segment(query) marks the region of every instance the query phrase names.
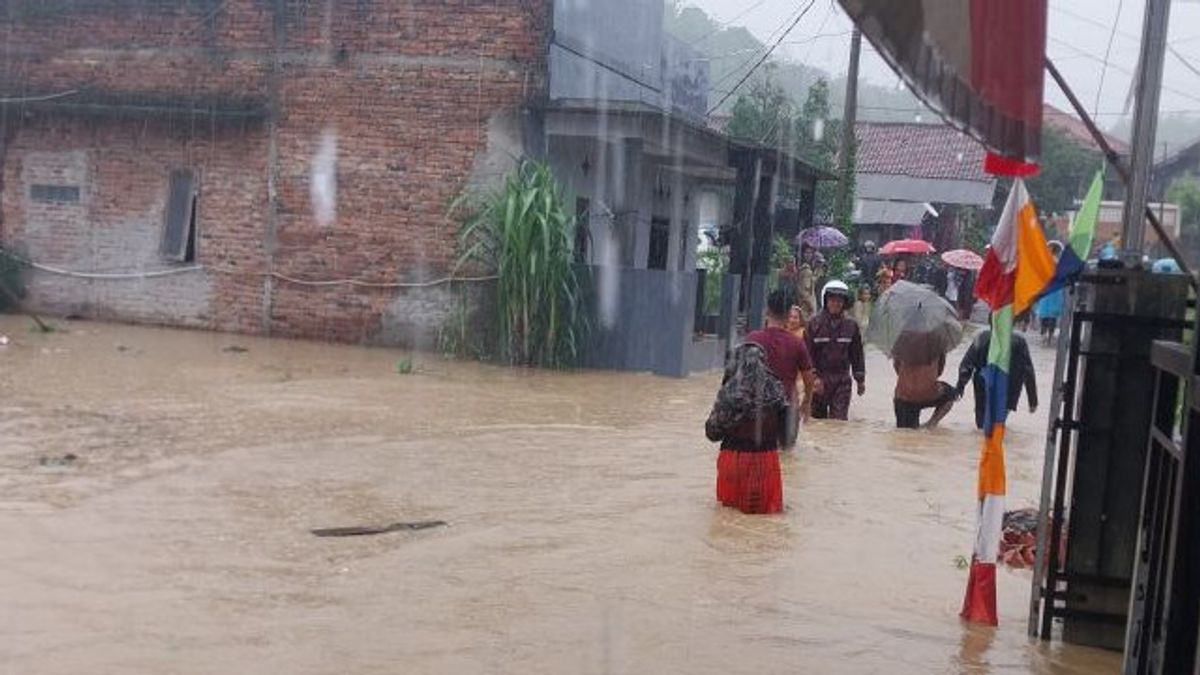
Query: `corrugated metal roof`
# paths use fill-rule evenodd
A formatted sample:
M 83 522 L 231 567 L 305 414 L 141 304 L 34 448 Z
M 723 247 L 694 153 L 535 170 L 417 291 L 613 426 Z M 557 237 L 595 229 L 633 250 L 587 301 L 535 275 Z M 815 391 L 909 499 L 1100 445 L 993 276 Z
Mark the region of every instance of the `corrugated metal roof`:
M 924 203 L 944 203 L 970 205 L 986 207 L 991 205 L 994 193 L 996 181 L 990 178 L 986 182 L 976 181 L 913 177 L 904 175 L 866 174 L 859 173 L 856 179 L 856 197 L 863 199 Z
M 926 211 L 924 203 L 860 199 L 856 201 L 853 217 L 854 224 L 885 224 L 914 226 L 920 224 Z

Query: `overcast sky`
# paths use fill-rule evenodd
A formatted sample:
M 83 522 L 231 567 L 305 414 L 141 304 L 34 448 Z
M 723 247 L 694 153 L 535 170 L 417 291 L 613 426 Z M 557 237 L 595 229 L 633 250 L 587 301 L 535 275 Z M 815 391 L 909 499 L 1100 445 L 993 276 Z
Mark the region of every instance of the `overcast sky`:
M 1091 112 L 1097 112 L 1101 125 L 1108 128 L 1118 120 L 1128 95 L 1132 73 L 1137 63 L 1145 0 L 1050 0 L 1047 52 Z M 793 60 L 820 67 L 834 73 L 845 73 L 848 58 L 850 22 L 835 0 L 818 0 L 776 53 Z M 778 33 L 807 2 L 786 0 L 686 0 L 719 20 L 745 26 L 767 44 L 777 39 Z M 1177 57 L 1167 54 L 1161 106 L 1163 111 L 1187 111 L 1200 118 L 1200 72 L 1193 72 Z M 1196 71 L 1200 71 L 1200 0 L 1176 0 L 1172 4 L 1169 42 Z M 893 73 L 865 42 L 861 71 L 864 79 L 876 84 L 901 86 Z M 1051 79 L 1047 78 L 1046 101 L 1066 110 L 1069 104 Z M 1105 56 L 1113 24 L 1117 26 L 1101 88 Z

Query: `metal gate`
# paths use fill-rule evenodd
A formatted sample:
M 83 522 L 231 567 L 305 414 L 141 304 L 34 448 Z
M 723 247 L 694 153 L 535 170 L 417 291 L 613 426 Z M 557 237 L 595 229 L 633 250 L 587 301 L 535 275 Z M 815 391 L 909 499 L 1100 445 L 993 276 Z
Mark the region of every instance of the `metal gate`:
M 1162 385 L 1151 365 L 1155 340 L 1179 340 L 1183 336 L 1187 280 L 1133 271 L 1103 271 L 1084 276 L 1070 302 L 1061 341 L 1047 439 L 1038 545 L 1031 598 L 1029 634 L 1049 640 L 1061 624 L 1061 638 L 1068 642 L 1120 650 L 1126 646 L 1141 526 L 1143 476 L 1152 464 L 1147 449 L 1158 410 L 1153 403 Z
M 1200 610 L 1200 390 L 1200 361 L 1197 350 L 1176 342 L 1156 342 L 1151 350 L 1156 379 L 1153 426 L 1151 430 L 1144 481 L 1137 552 L 1125 650 L 1124 672 L 1128 675 L 1200 673 L 1200 656 L 1197 651 Z

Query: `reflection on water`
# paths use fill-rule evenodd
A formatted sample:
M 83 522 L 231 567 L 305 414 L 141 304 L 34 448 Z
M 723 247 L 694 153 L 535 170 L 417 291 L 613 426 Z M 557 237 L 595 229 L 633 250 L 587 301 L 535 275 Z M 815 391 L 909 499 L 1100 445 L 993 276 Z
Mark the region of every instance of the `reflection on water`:
M 853 402 L 851 423 L 813 422 L 784 461 L 786 514 L 746 517 L 714 503 L 715 449 L 703 439 L 702 423 L 716 387 L 717 374 L 676 381 L 643 375 L 514 371 L 418 355 L 416 375 L 397 375 L 393 351 L 80 323 L 52 336 L 30 334 L 23 319 L 0 319 L 13 344 L 0 350 L 0 537 L 0 661 L 20 673 L 475 673 L 727 673 L 732 672 L 1115 673 L 1116 654 L 1029 642 L 1025 636 L 1029 573 L 999 573 L 1000 629 L 963 626 L 956 617 L 967 574 L 954 561 L 971 550 L 977 438 L 967 400 L 933 433 L 892 429 L 891 369 L 881 355 L 870 354 L 868 395 Z M 1010 424 L 1010 502 L 1016 507 L 1036 503 L 1045 418 L 1021 412 Z M 442 530 L 337 540 L 312 538 L 310 528 L 425 520 L 448 520 Z M 1034 347 L 1043 386 L 1048 387 L 1053 355 Z M 40 457 L 78 455 L 70 466 L 41 466 Z

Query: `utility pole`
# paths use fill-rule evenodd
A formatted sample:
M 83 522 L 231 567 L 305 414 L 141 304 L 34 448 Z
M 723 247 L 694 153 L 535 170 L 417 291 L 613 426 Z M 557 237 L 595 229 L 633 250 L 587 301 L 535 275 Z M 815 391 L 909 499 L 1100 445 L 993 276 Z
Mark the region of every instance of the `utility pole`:
M 1128 266 L 1141 267 L 1145 246 L 1145 214 L 1151 167 L 1153 161 L 1169 16 L 1170 0 L 1147 0 L 1145 6 L 1143 37 L 1139 62 L 1141 66 L 1137 81 L 1133 133 L 1131 140 L 1131 177 L 1124 206 L 1122 240 L 1122 257 Z
M 839 155 L 839 181 L 834 214 L 835 225 L 839 225 L 837 219 L 844 215 L 848 220 L 852 220 L 852 209 L 850 189 L 850 176 L 853 170 L 851 163 L 855 142 L 855 127 L 857 114 L 857 89 L 862 36 L 856 24 L 852 32 L 850 58 L 847 76 L 841 140 Z

